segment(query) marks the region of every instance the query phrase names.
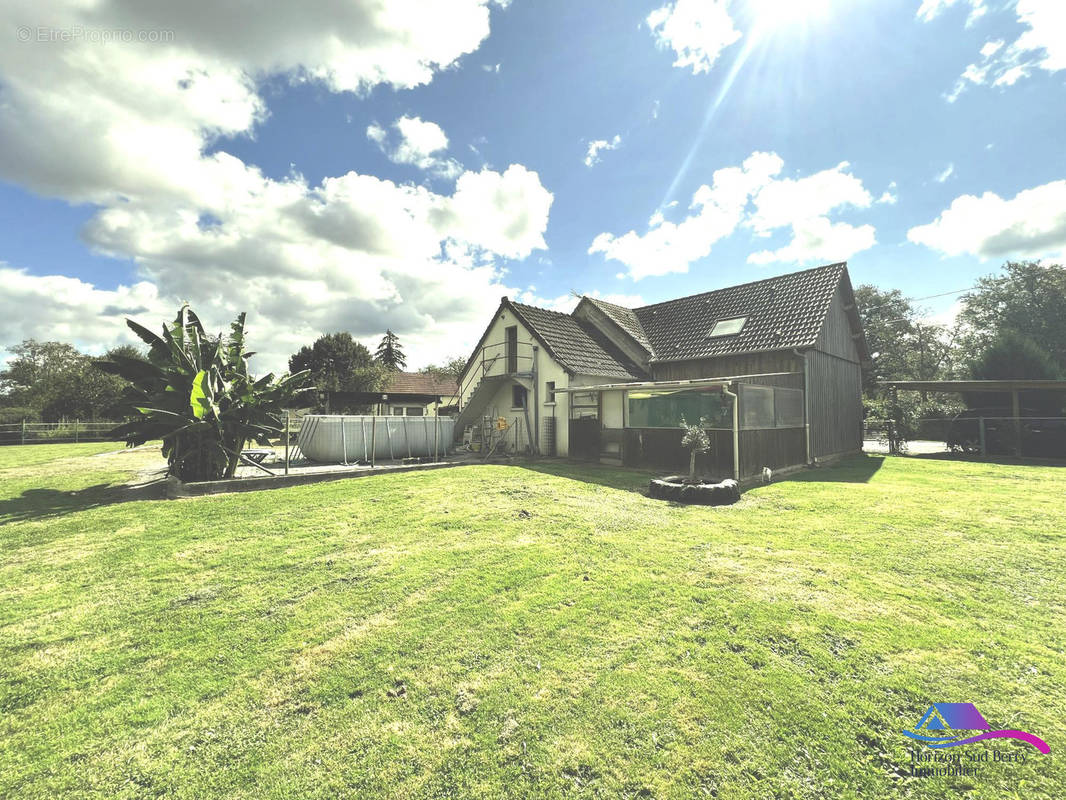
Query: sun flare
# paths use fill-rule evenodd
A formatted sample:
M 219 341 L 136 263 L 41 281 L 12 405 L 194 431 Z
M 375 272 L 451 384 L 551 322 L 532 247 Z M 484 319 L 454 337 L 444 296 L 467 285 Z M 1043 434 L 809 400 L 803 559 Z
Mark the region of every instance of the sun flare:
M 758 27 L 777 29 L 787 26 L 814 22 L 825 17 L 830 10 L 831 0 L 747 0 L 748 10 L 752 20 Z

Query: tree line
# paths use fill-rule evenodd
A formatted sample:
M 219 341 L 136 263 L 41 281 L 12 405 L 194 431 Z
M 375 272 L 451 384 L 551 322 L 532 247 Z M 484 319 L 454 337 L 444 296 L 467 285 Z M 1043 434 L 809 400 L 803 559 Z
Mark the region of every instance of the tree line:
M 1028 378 L 1054 379 L 1066 377 L 1066 270 L 1060 265 L 1023 261 L 1006 263 L 1001 271 L 986 276 L 961 297 L 959 314 L 950 326 L 930 321 L 928 313 L 897 289 L 886 290 L 869 284 L 857 286 L 855 294 L 870 353 L 875 356 L 863 371 L 864 402 L 868 416 L 876 418 L 934 418 L 951 416 L 967 403 L 996 403 L 996 399 L 932 397 L 902 392 L 896 399 L 880 385 L 883 381 L 904 380 Z M 120 419 L 126 380 L 98 369 L 98 362 L 120 358 L 146 360 L 146 353 L 131 345 L 114 348 L 102 357 L 87 356 L 68 343 L 28 340 L 8 348 L 12 355 L 0 376 L 0 422 Z M 385 391 L 392 371 L 405 369 L 407 362 L 399 337 L 389 328 L 374 353 L 346 332 L 324 334 L 292 355 L 287 362 L 291 373 L 308 371 L 311 390 L 300 397 L 301 407 L 338 412 L 364 410 L 366 405 L 345 400 L 345 396 Z M 1030 409 L 1053 417 L 1062 413 L 1061 396 L 1031 394 L 1026 396 Z M 466 363 L 463 357 L 453 357 L 442 364 L 423 367 L 420 372 L 457 381 Z
M 951 325 L 929 321 L 929 314 L 897 290 L 884 290 L 868 284 L 857 287 L 854 293 L 872 361 L 863 371 L 864 402 L 868 416 L 885 419 L 933 419 L 951 416 L 966 407 L 996 410 L 1009 405 L 1009 399 L 993 395 L 937 396 L 911 392 L 894 395 L 880 384 L 894 380 L 924 380 L 1063 379 L 1066 375 L 1066 269 L 1056 264 L 1045 265 L 1035 261 L 1007 262 L 1000 272 L 980 278 L 974 287 L 961 296 L 959 312 Z M 1026 412 L 1058 417 L 1063 411 L 1062 393 L 1026 392 L 1024 400 Z
M 100 358 L 83 353 L 69 343 L 29 339 L 7 348 L 11 354 L 6 367 L 0 374 L 0 424 L 27 421 L 59 422 L 65 420 L 121 420 L 125 414 L 125 395 L 129 382 L 119 375 L 106 372 L 100 365 L 124 359 L 147 362 L 147 353 L 134 345 L 125 345 L 110 349 Z M 406 369 L 407 361 L 399 337 L 388 328 L 374 353 L 346 332 L 328 333 L 301 348 L 287 360 L 290 373 L 308 372 L 311 389 L 298 396 L 300 407 L 320 412 L 331 410 L 336 412 L 362 410 L 366 405 L 344 401 L 344 396 L 359 393 L 378 393 L 385 390 L 394 371 Z M 466 359 L 455 357 L 442 364 L 423 367 L 420 372 L 457 380 Z

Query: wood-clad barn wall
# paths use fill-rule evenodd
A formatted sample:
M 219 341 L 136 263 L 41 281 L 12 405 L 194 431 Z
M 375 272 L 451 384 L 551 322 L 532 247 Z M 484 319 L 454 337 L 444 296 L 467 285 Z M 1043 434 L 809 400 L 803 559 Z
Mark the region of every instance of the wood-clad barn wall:
M 815 348 L 807 353 L 812 455 L 816 458 L 860 450 L 862 446 L 862 421 L 861 370 L 858 350 L 844 304 L 843 290 L 838 287 Z

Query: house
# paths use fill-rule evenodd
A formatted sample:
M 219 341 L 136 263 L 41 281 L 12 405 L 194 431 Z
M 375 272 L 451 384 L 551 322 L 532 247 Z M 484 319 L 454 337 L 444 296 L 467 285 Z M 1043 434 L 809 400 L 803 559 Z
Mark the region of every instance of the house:
M 392 373 L 388 384 L 375 405 L 374 412 L 379 415 L 404 416 L 430 416 L 440 413 L 447 413 L 447 404 L 455 398 L 458 386 L 454 380 L 425 373 L 397 372 Z
M 502 417 L 510 431 L 509 450 L 601 460 L 609 463 L 676 468 L 688 463 L 681 446 L 680 419 L 703 420 L 712 441 L 712 451 L 700 461 L 703 470 L 741 479 L 761 474 L 764 467 L 781 470 L 862 450 L 861 367 L 869 358 L 846 266 L 843 262 L 636 308 L 627 308 L 584 296 L 570 315 L 502 299 L 459 380 L 457 430 L 488 428 Z

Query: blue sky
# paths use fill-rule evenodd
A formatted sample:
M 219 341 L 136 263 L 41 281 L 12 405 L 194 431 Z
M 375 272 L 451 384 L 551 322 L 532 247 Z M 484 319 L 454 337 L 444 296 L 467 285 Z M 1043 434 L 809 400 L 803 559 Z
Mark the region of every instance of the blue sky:
M 281 368 L 288 353 L 320 333 L 345 328 L 370 344 L 390 325 L 407 344 L 412 366 L 468 352 L 501 294 L 567 311 L 574 290 L 634 305 L 847 259 L 853 279 L 921 297 L 968 287 L 1010 257 L 1060 260 L 1066 249 L 1066 43 L 1066 4 L 1053 0 L 791 0 L 576 3 L 557 1 L 332 2 L 298 17 L 283 5 L 249 25 L 229 7 L 102 4 L 90 11 L 75 3 L 47 12 L 4 0 L 13 44 L 0 49 L 0 277 L 5 285 L 0 345 L 31 337 L 69 340 L 94 351 L 124 339 L 123 314 L 154 323 L 187 299 L 219 328 L 239 309 L 250 312 L 264 367 Z M 949 320 L 957 295 L 922 303 Z M 74 30 L 81 35 L 64 43 L 55 32 Z M 131 41 L 101 41 L 115 31 Z

